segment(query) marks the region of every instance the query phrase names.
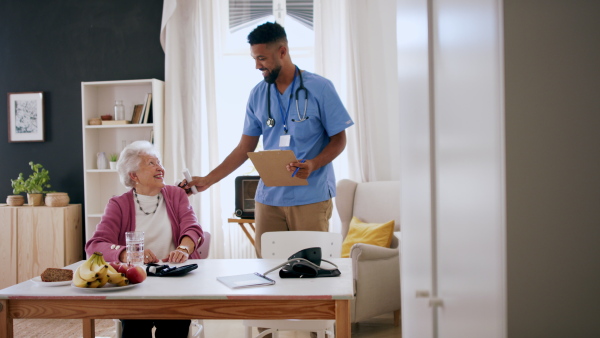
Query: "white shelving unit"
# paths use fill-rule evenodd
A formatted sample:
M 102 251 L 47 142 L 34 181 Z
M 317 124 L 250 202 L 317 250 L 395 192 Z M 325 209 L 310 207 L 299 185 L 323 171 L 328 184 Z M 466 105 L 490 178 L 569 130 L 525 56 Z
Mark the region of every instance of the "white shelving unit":
M 86 241 L 91 238 L 109 200 L 113 196 L 122 194 L 128 190 L 120 182 L 118 174 L 115 170 L 106 169 L 102 170 L 97 169 L 97 153 L 104 151 L 108 159 L 109 154 L 120 153 L 125 146 L 136 140 L 152 140 L 162 154 L 163 150 L 164 82 L 156 79 L 91 82 L 82 82 L 82 126 L 84 173 L 84 203 L 85 237 Z M 143 124 L 108 125 L 89 125 L 89 120 L 107 114 L 112 114 L 115 100 L 122 100 L 125 108 L 125 119 L 131 119 L 134 105 L 144 103 L 147 93 L 152 93 L 152 111 L 153 123 Z

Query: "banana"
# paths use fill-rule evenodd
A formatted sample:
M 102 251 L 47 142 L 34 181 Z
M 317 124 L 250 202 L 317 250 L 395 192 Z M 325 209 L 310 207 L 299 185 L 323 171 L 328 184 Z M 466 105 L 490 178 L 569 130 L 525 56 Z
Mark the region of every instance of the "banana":
M 98 274 L 98 273 L 101 269 L 105 268 L 107 264 L 102 264 L 103 260 L 102 255 L 98 253 L 94 253 L 91 258 L 93 261 L 91 268 L 91 270 L 92 270 Z M 99 276 L 96 277 L 99 278 Z
M 108 272 L 112 273 L 115 274 L 113 273 L 118 273 L 116 269 L 115 270 L 113 266 L 109 264 L 108 267 Z
M 78 287 L 83 287 L 81 288 L 87 287 L 88 283 L 89 282 L 85 280 L 81 278 L 81 277 L 79 274 L 79 269 L 78 269 L 74 272 L 73 279 L 73 284 Z
M 105 260 L 103 257 L 103 254 L 99 252 L 95 253 L 98 255 L 98 259 L 101 265 L 109 265 Z
M 126 279 L 125 274 L 116 272 L 117 273 L 108 272 L 107 274 L 109 278 L 108 282 L 112 284 L 119 284 L 122 280 Z
M 100 286 L 98 287 L 103 287 L 108 281 L 109 280 L 108 271 L 108 267 L 106 264 L 98 273 L 99 276 L 97 280 L 100 281 Z
M 97 288 L 101 287 L 101 281 L 98 279 L 92 282 L 89 282 L 87 287 L 90 288 Z
M 95 261 L 95 254 L 87 260 L 81 265 L 78 267 L 76 272 L 78 272 L 81 278 L 87 281 L 92 281 L 96 279 L 97 277 L 97 273 L 93 270 L 92 269 L 92 265 Z
M 119 286 L 125 286 L 129 285 L 129 280 L 126 278 L 124 278 L 124 279 L 120 281 L 120 282 L 115 285 Z

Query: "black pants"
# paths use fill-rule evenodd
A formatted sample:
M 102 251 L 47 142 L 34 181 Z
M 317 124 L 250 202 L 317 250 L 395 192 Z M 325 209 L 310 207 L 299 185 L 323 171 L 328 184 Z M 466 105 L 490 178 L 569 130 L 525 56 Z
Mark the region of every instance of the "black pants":
M 152 338 L 152 328 L 156 326 L 155 337 L 158 338 L 164 337 L 167 338 L 187 338 L 191 320 L 121 320 L 122 324 L 122 338 Z

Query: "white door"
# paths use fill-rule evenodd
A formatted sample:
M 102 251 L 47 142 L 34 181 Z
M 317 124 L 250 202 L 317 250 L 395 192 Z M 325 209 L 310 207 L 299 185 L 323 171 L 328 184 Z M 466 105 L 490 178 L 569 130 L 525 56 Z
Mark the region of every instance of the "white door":
M 490 338 L 506 336 L 505 240 L 503 99 L 503 81 L 501 0 L 398 0 L 398 47 L 401 90 L 402 175 L 402 253 L 401 257 L 403 338 L 435 337 L 454 338 L 483 337 Z M 423 58 L 431 60 L 423 70 Z M 423 27 L 428 27 L 429 34 L 423 34 Z
M 428 303 L 432 292 L 433 281 L 432 222 L 432 182 L 431 133 L 428 51 L 428 33 L 427 2 L 423 0 L 398 0 L 397 5 L 397 31 L 400 117 L 401 157 L 401 251 L 402 337 L 432 338 L 434 333 L 433 317 L 434 313 Z

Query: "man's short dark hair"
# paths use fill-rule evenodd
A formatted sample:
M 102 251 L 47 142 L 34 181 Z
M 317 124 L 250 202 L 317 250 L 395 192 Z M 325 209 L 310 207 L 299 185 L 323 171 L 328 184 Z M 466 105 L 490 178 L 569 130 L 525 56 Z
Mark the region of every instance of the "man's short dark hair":
M 268 44 L 283 40 L 283 41 L 287 42 L 287 38 L 285 30 L 282 26 L 275 22 L 276 23 L 267 22 L 257 27 L 249 34 L 247 38 L 250 45 L 261 44 Z

